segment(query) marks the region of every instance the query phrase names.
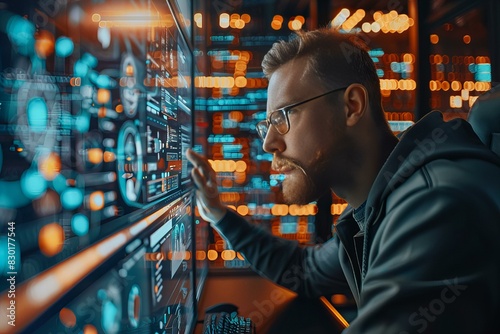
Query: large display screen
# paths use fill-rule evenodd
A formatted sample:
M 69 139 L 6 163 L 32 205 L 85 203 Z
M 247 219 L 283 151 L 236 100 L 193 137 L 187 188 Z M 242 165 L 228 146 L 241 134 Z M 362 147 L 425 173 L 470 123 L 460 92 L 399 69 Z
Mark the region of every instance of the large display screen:
M 184 155 L 187 148 L 193 146 L 193 54 L 170 3 L 164 0 L 124 1 L 102 0 L 9 1 L 0 3 L 0 192 L 0 310 L 0 332 L 15 333 L 179 333 L 190 332 L 195 320 L 193 204 L 189 165 Z

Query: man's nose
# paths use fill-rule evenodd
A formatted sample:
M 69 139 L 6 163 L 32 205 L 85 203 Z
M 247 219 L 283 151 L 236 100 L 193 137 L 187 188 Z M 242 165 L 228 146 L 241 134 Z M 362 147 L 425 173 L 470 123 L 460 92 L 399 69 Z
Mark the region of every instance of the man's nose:
M 263 150 L 268 153 L 281 152 L 283 152 L 285 148 L 284 136 L 278 133 L 278 131 L 272 126 L 270 126 L 266 135 L 263 142 Z

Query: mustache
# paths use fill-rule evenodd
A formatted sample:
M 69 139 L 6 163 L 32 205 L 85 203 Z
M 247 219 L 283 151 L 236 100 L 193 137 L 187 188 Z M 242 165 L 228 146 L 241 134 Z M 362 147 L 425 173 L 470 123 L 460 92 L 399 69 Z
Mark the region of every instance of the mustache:
M 285 167 L 293 168 L 301 170 L 303 174 L 307 175 L 307 174 L 301 164 L 293 159 L 278 157 L 275 156 L 272 162 L 271 169 L 276 170 L 278 170 Z
M 289 167 L 296 168 L 300 165 L 299 164 L 291 159 L 274 157 L 271 167 L 273 170 L 277 170 L 284 167 Z

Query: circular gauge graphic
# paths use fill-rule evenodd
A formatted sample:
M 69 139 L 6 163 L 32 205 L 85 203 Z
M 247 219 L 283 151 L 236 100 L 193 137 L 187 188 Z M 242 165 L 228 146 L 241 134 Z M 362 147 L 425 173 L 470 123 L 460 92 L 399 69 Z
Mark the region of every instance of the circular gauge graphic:
M 127 306 L 128 317 L 130 324 L 133 328 L 137 328 L 139 324 L 140 319 L 141 299 L 141 293 L 140 289 L 138 285 L 134 284 L 131 289 L 129 293 L 128 300 L 128 308 Z
M 114 286 L 110 285 L 106 289 L 102 289 L 97 292 L 98 297 L 101 301 L 101 325 L 104 333 L 109 334 L 114 334 L 119 333 L 120 329 L 120 324 L 122 317 L 122 304 L 120 292 L 118 288 Z
M 123 125 L 119 132 L 117 144 L 117 171 L 119 178 L 119 185 L 121 194 L 124 199 L 129 205 L 138 206 L 137 200 L 139 199 L 141 193 L 143 172 L 142 167 L 143 163 L 141 137 L 139 131 L 132 121 L 126 121 Z
M 26 159 L 30 162 L 39 150 L 52 150 L 56 144 L 57 138 L 58 113 L 56 111 L 56 107 L 59 102 L 59 91 L 56 85 L 49 83 L 37 83 L 25 81 L 20 87 L 17 94 L 17 126 L 15 131 L 15 135 L 22 143 Z
M 140 90 L 138 85 L 140 80 L 138 71 L 139 71 L 135 58 L 130 54 L 125 54 L 122 59 L 121 66 L 120 95 L 123 107 L 124 113 L 129 117 L 134 117 L 137 113 L 140 97 Z

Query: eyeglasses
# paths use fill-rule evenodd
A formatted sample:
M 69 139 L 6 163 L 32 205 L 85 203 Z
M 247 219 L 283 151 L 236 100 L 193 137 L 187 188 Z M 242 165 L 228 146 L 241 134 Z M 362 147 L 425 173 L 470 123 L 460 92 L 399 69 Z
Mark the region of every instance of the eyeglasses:
M 270 125 L 273 125 L 279 134 L 283 135 L 287 133 L 290 129 L 290 124 L 288 115 L 290 111 L 294 108 L 298 106 L 314 100 L 332 93 L 346 89 L 348 87 L 341 87 L 343 88 L 338 88 L 308 99 L 303 101 L 292 104 L 278 109 L 270 113 L 269 117 L 265 120 L 261 121 L 256 125 L 256 129 L 259 135 L 263 140 L 266 138 Z

